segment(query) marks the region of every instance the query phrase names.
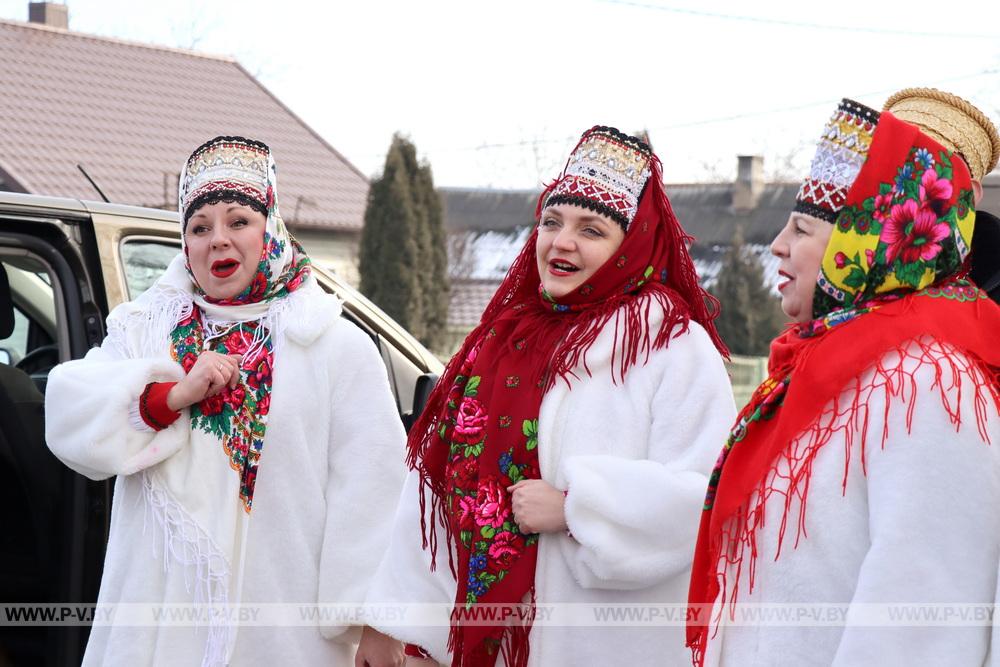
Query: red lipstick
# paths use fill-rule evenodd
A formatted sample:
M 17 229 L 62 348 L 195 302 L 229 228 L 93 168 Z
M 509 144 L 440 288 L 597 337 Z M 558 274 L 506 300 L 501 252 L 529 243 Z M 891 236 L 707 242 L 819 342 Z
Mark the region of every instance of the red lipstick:
M 222 259 L 212 263 L 211 270 L 212 275 L 218 278 L 226 278 L 230 276 L 239 268 L 240 264 L 239 262 L 233 259 Z

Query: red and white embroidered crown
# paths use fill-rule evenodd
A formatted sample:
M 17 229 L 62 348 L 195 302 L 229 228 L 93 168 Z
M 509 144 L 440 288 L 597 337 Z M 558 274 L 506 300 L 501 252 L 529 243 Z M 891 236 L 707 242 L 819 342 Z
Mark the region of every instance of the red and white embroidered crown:
M 180 191 L 179 198 L 181 211 L 185 222 L 197 208 L 205 204 L 231 199 L 249 205 L 265 214 L 273 203 L 273 192 L 268 191 L 268 176 L 269 148 L 263 143 L 241 137 L 221 136 L 208 141 L 193 152 L 186 164 L 180 180 Z
M 808 175 L 799 190 L 793 210 L 833 222 L 846 200 L 847 193 L 854 182 L 868 154 L 880 113 L 845 97 L 826 125 L 822 135 Z
M 563 203 L 583 206 L 612 218 L 626 231 L 635 216 L 643 189 L 651 174 L 650 163 L 652 153 L 649 146 L 640 139 L 624 134 L 612 127 L 596 126 L 585 132 L 570 156 L 563 173 L 549 192 L 542 207 Z

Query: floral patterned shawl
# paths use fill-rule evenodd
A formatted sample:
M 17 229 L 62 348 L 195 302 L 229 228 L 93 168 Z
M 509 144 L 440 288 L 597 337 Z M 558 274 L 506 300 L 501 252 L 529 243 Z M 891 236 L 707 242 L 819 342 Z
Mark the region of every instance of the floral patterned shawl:
M 653 156 L 651 173 L 621 247 L 588 281 L 563 298 L 554 299 L 541 289 L 534 248 L 537 230 L 531 235 L 476 328 L 449 363 L 409 437 L 409 464 L 421 473 L 421 505 L 429 491 L 431 512 L 423 511 L 425 545 L 436 555 L 436 525 L 445 527 L 451 568 L 458 581 L 450 643 L 454 665 L 493 665 L 500 654 L 508 667 L 527 664 L 538 534 L 524 534 L 512 517 L 509 486 L 523 479 L 538 479 L 538 414 L 546 390 L 559 380 L 569 383 L 581 366 L 586 370 L 586 351 L 605 327 L 615 327 L 614 377 L 620 379 L 651 350 L 664 347 L 694 319 L 705 327 L 722 353 L 726 351 L 713 326 L 708 296 L 700 287 L 686 245 L 687 237 L 676 220 L 661 185 L 659 163 Z M 480 604 L 508 605 L 508 624 L 488 625 L 472 623 Z M 652 330 L 648 323 L 650 300 L 656 300 L 665 313 L 661 327 Z M 540 196 L 537 214 L 561 180 L 556 181 Z M 566 203 L 592 208 L 593 203 L 575 200 Z
M 192 429 L 218 439 L 231 468 L 239 478 L 239 497 L 245 512 L 251 512 L 256 473 L 262 452 L 269 408 L 274 351 L 272 338 L 273 318 L 267 317 L 273 305 L 300 287 L 310 275 L 310 259 L 290 235 L 278 211 L 276 167 L 268 148 L 261 143 L 236 137 L 217 137 L 196 150 L 187 163 L 181 177 L 180 205 L 185 227 L 188 219 L 200 206 L 221 201 L 237 202 L 263 212 L 267 215 L 261 257 L 251 282 L 239 295 L 226 299 L 214 299 L 205 294 L 195 278 L 188 261 L 184 264 L 194 287 L 195 309 L 178 323 L 171 334 L 171 355 L 188 373 L 202 350 L 241 355 L 241 381 L 234 390 L 229 388 L 191 407 Z M 187 261 L 186 235 L 182 234 L 183 253 Z
M 891 350 L 905 355 L 907 346 L 916 343 L 922 354 L 916 361 L 967 373 L 977 379 L 976 404 L 1000 409 L 1000 386 L 997 381 L 1000 351 L 992 338 L 1000 327 L 1000 309 L 966 278 L 967 258 L 975 220 L 969 172 L 963 160 L 908 124 L 885 112 L 867 119 L 873 133 L 870 149 L 830 220 L 835 227 L 823 258 L 814 298 L 814 320 L 789 329 L 772 343 L 768 376 L 739 415 L 712 474 L 702 517 L 691 581 L 688 638 L 697 665 L 702 663 L 710 629 L 709 608 L 737 601 L 737 585 L 727 590 L 726 570 L 747 567 L 752 574 L 757 554 L 756 531 L 760 527 L 779 467 L 789 471 L 782 526 L 794 515 L 798 521 L 798 535 L 802 535 L 812 460 L 838 429 L 860 425 L 862 450 L 866 442 L 867 408 L 858 401 L 867 389 L 855 380 L 873 367 L 880 384 L 891 388 L 890 375 L 899 381 L 900 368 L 881 368 L 880 360 Z M 947 344 L 962 354 L 944 358 L 929 349 L 922 336 Z M 792 455 L 788 445 L 800 437 L 809 438 L 805 454 Z M 836 420 L 817 419 L 832 401 Z M 941 396 L 956 424 L 963 417 Z M 984 412 L 974 416 L 985 439 Z

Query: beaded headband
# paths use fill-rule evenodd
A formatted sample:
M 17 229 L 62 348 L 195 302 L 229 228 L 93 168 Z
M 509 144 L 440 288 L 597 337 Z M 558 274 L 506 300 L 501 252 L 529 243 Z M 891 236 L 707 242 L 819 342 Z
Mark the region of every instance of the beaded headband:
M 833 222 L 846 200 L 846 196 L 866 159 L 879 118 L 879 113 L 861 104 L 845 98 L 825 126 L 815 155 L 811 164 L 810 173 L 801 186 L 796 198 L 795 211 Z
M 899 119 L 914 125 L 948 149 L 960 154 L 968 165 L 973 178 L 979 180 L 995 168 L 1000 157 L 1000 134 L 991 120 L 978 108 L 958 96 L 931 88 L 908 88 L 893 94 L 885 103 L 883 110 L 890 112 Z
M 648 144 L 637 138 L 625 134 L 612 127 L 596 126 L 584 133 L 580 141 L 571 154 L 561 175 L 550 189 L 542 207 L 563 204 L 577 205 L 607 216 L 615 221 L 626 231 L 636 214 L 640 197 L 651 174 L 650 164 L 652 152 Z
M 264 143 L 236 136 L 219 136 L 198 147 L 187 160 L 180 182 L 180 207 L 185 223 L 200 206 L 221 201 L 235 201 L 250 207 L 266 216 L 273 202 L 273 191 L 268 184 L 269 148 Z

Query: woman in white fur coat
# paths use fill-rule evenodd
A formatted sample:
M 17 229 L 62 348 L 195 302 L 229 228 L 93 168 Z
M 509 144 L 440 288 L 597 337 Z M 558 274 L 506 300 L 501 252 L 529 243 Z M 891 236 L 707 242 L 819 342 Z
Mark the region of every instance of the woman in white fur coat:
M 94 625 L 83 663 L 87 665 L 354 665 L 355 655 L 372 667 L 402 663 L 402 645 L 373 630 L 330 623 L 293 627 L 242 627 L 222 614 L 227 603 L 361 603 L 389 538 L 388 527 L 403 479 L 403 433 L 379 355 L 364 333 L 342 318 L 339 300 L 322 292 L 311 275 L 309 259 L 289 235 L 277 210 L 274 162 L 266 145 L 238 137 L 219 137 L 199 147 L 187 162 L 180 183 L 183 251 L 154 286 L 135 301 L 116 308 L 109 317 L 107 340 L 83 359 L 59 365 L 50 375 L 46 400 L 47 444 L 70 467 L 94 480 L 117 475 L 99 603 L 197 604 L 203 615 L 199 626 L 111 624 Z
M 559 178 L 539 197 L 538 225 L 475 329 L 448 366 L 409 440 L 411 472 L 398 509 L 392 541 L 369 595 L 370 603 L 437 603 L 443 612 L 429 627 L 381 627 L 406 642 L 410 659 L 476 666 L 618 664 L 645 665 L 675 664 L 685 656 L 682 627 L 643 626 L 640 619 L 618 627 L 593 615 L 583 628 L 566 625 L 567 618 L 525 619 L 521 602 L 584 604 L 588 614 L 605 605 L 676 605 L 685 599 L 691 552 L 708 472 L 735 406 L 721 355 L 727 353 L 712 324 L 711 299 L 700 287 L 679 226 L 662 189 L 659 163 L 646 144 L 609 127 L 587 130 Z M 510 611 L 512 622 L 476 623 L 469 614 L 487 608 Z
M 813 165 L 787 224 L 771 246 L 780 261 L 782 308 L 797 324 L 772 343 L 769 375 L 739 416 L 712 477 L 692 574 L 689 638 L 696 664 L 773 667 L 883 665 L 979 667 L 990 655 L 992 612 L 1000 553 L 1000 346 L 1000 309 L 967 276 L 967 258 L 976 220 L 970 171 L 961 156 L 901 119 L 845 99 L 825 127 Z M 782 606 L 793 616 L 761 615 L 761 606 Z M 950 127 L 973 127 L 953 116 Z

